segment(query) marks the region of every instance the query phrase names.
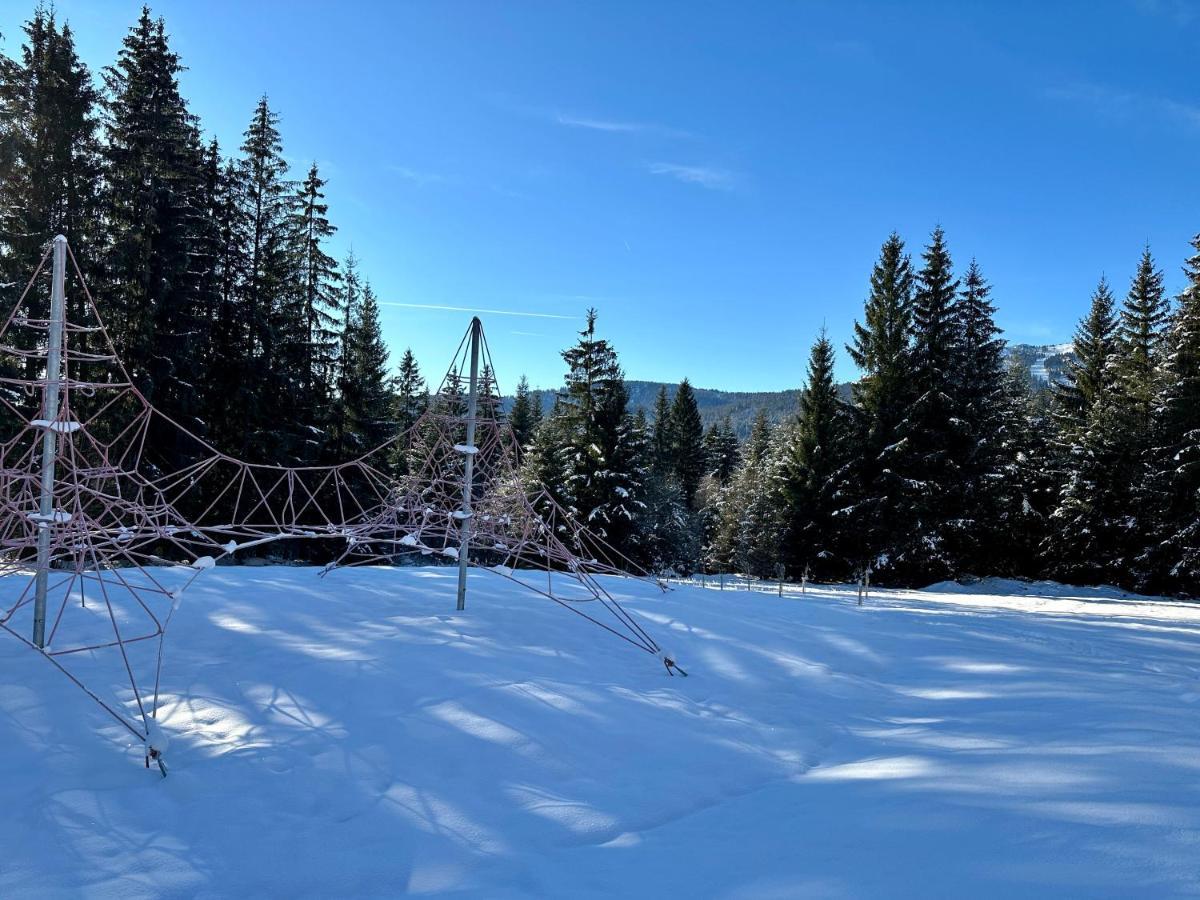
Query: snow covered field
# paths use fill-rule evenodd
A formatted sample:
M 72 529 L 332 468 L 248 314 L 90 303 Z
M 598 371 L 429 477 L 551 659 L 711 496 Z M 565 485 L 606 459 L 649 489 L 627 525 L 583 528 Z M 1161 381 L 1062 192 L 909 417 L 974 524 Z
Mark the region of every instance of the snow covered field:
M 1118 592 L 998 583 L 920 592 L 874 591 L 866 607 L 855 607 L 853 589 L 816 589 L 803 596 L 680 587 L 665 596 L 641 583 L 609 579 L 608 585 L 692 675 L 671 679 L 658 661 L 560 608 L 484 572 L 472 573 L 467 612 L 455 614 L 452 569 L 345 570 L 320 579 L 308 568 L 220 568 L 191 587 L 169 635 L 166 677 L 169 778 L 145 770 L 127 736 L 65 678 L 6 635 L 0 650 L 0 897 L 300 897 L 425 895 L 499 897 L 1167 896 L 1200 894 L 1200 606 L 1123 598 Z

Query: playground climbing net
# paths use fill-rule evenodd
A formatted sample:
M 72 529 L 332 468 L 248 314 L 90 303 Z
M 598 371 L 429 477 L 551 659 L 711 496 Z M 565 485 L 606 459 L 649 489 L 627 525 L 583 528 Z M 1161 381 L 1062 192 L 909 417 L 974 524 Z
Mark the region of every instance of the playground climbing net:
M 683 672 L 595 576 L 645 573 L 581 525 L 542 487 L 523 484 L 516 464 L 517 447 L 502 414 L 487 342 L 478 319 L 473 320 L 427 410 L 412 428 L 358 458 L 328 466 L 289 467 L 248 463 L 222 452 L 152 406 L 122 364 L 65 237 L 52 241 L 0 330 L 0 628 L 58 669 L 145 746 L 145 759 L 166 771 L 156 721 L 164 672 L 164 638 L 187 587 L 220 560 L 265 545 L 306 541 L 334 549 L 322 575 L 344 566 L 393 564 L 411 559 L 459 565 L 459 609 L 463 608 L 466 568 L 472 565 L 519 584 L 663 661 L 669 673 Z M 167 468 L 154 448 L 170 445 L 176 465 Z

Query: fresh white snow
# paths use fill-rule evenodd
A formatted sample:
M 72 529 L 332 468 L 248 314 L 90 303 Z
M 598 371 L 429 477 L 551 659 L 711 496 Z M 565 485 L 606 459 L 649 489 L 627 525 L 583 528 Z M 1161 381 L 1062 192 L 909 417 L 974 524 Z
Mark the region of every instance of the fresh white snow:
M 662 663 L 493 572 L 471 572 L 466 613 L 454 613 L 454 568 L 345 569 L 216 567 L 197 578 L 171 625 L 163 683 L 169 701 L 160 725 L 170 776 L 142 769 L 140 746 L 54 669 L 6 634 L 0 648 L 0 897 L 392 897 L 403 894 L 473 897 L 1162 897 L 1200 894 L 1200 684 L 1200 607 L 1130 597 L 1113 590 L 995 582 L 917 592 L 874 590 L 860 609 L 854 587 L 745 591 L 681 585 L 665 596 L 642 582 L 603 579 L 692 677 L 669 677 Z M 180 567 L 162 575 L 183 583 L 196 572 Z

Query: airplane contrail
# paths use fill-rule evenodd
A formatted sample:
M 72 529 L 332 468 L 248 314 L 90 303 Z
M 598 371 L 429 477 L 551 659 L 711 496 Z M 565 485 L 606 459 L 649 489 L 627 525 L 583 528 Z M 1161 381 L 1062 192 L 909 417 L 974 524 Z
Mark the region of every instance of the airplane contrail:
M 384 301 L 378 305 L 404 308 L 493 314 L 512 316 L 570 320 L 578 318 L 578 316 L 509 310 L 464 307 L 445 305 L 422 304 Z

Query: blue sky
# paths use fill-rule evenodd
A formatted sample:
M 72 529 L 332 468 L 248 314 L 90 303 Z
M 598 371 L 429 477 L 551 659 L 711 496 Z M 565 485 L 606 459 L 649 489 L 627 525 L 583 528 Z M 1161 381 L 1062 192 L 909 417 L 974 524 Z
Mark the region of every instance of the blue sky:
M 799 385 L 809 344 L 824 322 L 837 342 L 841 377 L 854 375 L 842 346 L 866 294 L 868 274 L 882 240 L 896 228 L 916 255 L 935 223 L 943 225 L 960 268 L 974 255 L 993 284 L 1001 324 L 1013 342 L 1066 341 L 1102 272 L 1123 294 L 1143 244 L 1149 241 L 1174 291 L 1191 235 L 1200 230 L 1200 86 L 1195 77 L 1200 7 L 1183 0 L 958 3 L 436 2 L 409 3 L 223 2 L 157 2 L 188 71 L 182 87 L 207 132 L 235 149 L 258 97 L 265 92 L 281 117 L 285 152 L 299 169 L 316 159 L 326 175 L 339 255 L 352 246 L 386 304 L 385 329 L 394 352 L 411 345 L 428 373 L 444 368 L 470 313 L 417 307 L 465 307 L 530 314 L 482 314 L 502 385 L 527 372 L 534 385 L 557 386 L 563 373 L 558 352 L 573 339 L 588 305 L 600 309 L 599 329 L 616 344 L 630 377 L 747 390 Z M 75 27 L 82 56 L 95 69 L 112 61 L 141 4 L 114 0 L 58 0 L 57 9 Z M 0 15 L 8 53 L 33 4 L 7 0 Z

